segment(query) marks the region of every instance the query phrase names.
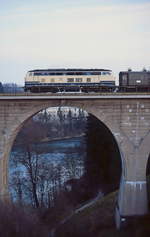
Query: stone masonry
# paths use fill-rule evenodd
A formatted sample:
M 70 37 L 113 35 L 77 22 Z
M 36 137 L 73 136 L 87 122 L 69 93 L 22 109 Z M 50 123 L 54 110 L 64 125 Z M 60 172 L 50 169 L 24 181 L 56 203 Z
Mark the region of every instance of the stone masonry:
M 50 107 L 63 106 L 69 106 L 81 108 L 85 110 L 96 117 L 105 124 L 115 138 L 119 148 L 122 161 L 122 176 L 118 199 L 118 212 L 120 216 L 132 216 L 143 215 L 148 212 L 147 201 L 146 176 L 146 168 L 148 159 L 150 152 L 150 96 L 139 97 L 135 96 L 97 96 L 99 97 L 93 96 L 54 96 L 50 97 L 46 96 L 45 97 L 39 96 L 20 97 L 10 96 L 11 97 L 3 96 L 0 97 L 0 195 L 1 199 L 6 199 L 8 196 L 8 164 L 9 154 L 15 138 L 17 134 L 27 119 L 34 115 L 43 109 Z

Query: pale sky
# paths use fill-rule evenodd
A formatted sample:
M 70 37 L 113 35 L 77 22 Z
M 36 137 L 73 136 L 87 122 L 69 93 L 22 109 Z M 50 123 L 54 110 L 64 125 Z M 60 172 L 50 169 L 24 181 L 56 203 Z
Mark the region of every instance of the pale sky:
M 102 68 L 111 69 L 117 77 L 119 71 L 126 70 L 131 67 L 134 70 L 140 70 L 145 68 L 150 70 L 150 0 L 59 0 L 0 0 L 0 81 L 5 83 L 14 82 L 23 86 L 25 74 L 29 70 L 37 69 L 58 68 Z

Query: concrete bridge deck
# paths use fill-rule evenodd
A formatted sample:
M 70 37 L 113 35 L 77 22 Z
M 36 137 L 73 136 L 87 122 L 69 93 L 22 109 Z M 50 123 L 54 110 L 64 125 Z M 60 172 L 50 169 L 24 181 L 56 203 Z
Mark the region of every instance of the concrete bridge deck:
M 48 93 L 42 94 L 36 94 L 38 93 L 32 94 L 28 94 L 24 93 L 26 94 L 0 94 L 0 100 L 9 100 L 13 99 L 18 100 L 26 99 L 24 100 L 38 99 L 42 100 L 53 99 L 76 99 L 90 99 L 88 100 L 95 99 L 141 99 L 150 98 L 150 93 L 111 93 L 91 94 L 75 93 L 69 93 L 47 94 Z

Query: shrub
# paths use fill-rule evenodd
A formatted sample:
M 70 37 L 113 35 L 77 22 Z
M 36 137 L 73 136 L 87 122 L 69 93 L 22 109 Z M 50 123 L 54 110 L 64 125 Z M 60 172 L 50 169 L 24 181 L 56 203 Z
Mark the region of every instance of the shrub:
M 32 210 L 28 208 L 22 207 L 15 205 L 1 202 L 0 205 L 0 236 L 7 237 L 47 237 L 49 232 L 48 228 L 44 225 L 43 225 L 38 216 L 38 213 L 34 210 Z

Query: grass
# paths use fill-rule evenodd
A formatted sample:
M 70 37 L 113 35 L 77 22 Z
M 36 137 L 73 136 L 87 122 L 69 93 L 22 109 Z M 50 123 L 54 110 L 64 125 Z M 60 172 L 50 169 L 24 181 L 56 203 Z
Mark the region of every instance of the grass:
M 73 215 L 70 219 L 58 228 L 55 233 L 55 237 L 84 237 L 82 236 L 89 237 L 142 237 L 146 237 L 150 236 L 150 226 L 149 228 L 150 221 L 150 217 L 148 216 L 143 217 L 136 219 L 130 223 L 124 229 L 120 230 L 116 230 L 114 214 L 115 212 L 115 205 L 117 196 L 117 192 L 113 192 L 97 201 L 94 204 L 78 213 Z
M 85 209 L 78 213 L 73 215 L 71 219 L 69 220 L 64 224 L 60 226 L 56 232 L 56 236 L 63 237 L 68 236 L 66 237 L 70 237 L 87 236 L 85 237 L 97 235 L 95 234 L 98 233 L 100 229 L 115 227 L 114 218 L 115 201 L 116 201 L 117 192 L 115 192 L 110 194 L 106 197 L 104 197 L 97 201 L 89 207 L 85 208 Z

